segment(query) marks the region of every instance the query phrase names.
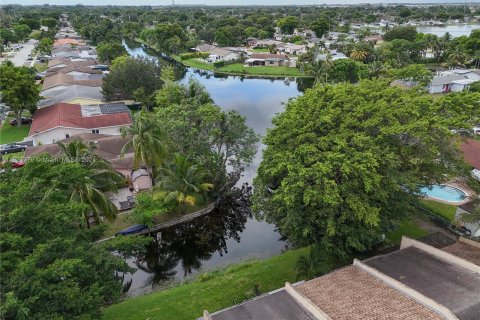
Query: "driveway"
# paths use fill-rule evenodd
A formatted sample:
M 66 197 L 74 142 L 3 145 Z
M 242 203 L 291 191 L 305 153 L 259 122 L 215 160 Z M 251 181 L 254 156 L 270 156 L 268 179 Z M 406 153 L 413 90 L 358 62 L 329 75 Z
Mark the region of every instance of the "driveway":
M 31 39 L 29 40 L 23 44 L 23 48 L 21 48 L 18 52 L 14 53 L 16 54 L 12 57 L 8 59 L 13 62 L 15 66 L 22 66 L 26 63 L 24 62 L 30 62 L 34 60 L 28 61 L 27 60 L 28 56 L 31 52 L 35 45 L 38 41 L 36 40 Z

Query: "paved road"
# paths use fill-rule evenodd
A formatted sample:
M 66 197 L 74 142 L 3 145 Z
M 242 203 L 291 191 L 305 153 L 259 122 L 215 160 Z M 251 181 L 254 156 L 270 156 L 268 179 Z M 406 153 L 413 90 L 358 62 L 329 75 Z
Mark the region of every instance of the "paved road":
M 9 58 L 16 66 L 23 66 L 27 60 L 28 56 L 31 52 L 37 42 L 37 40 L 29 39 L 31 40 L 29 40 L 23 44 L 23 48 L 21 48 L 18 52 L 17 51 L 13 57 Z

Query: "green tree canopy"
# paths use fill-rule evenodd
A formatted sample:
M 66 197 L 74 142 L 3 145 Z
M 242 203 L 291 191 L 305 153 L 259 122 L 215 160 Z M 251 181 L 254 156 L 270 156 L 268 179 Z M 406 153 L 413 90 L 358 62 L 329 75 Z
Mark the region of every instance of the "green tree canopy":
M 0 90 L 2 97 L 2 102 L 9 106 L 14 113 L 17 120 L 17 125 L 21 126 L 22 123 L 20 119 L 22 117 L 22 113 L 26 110 L 34 110 L 38 101 L 40 100 L 40 89 L 35 82 L 34 76 L 29 68 L 25 67 L 17 67 L 10 63 L 4 63 L 0 65 Z
M 39 54 L 46 55 L 51 55 L 53 48 L 54 41 L 52 39 L 48 38 L 42 38 L 37 44 L 36 49 Z
M 279 227 L 280 231 L 290 239 L 299 244 L 318 243 L 323 247 L 340 255 L 354 251 L 366 250 L 379 241 L 381 234 L 391 230 L 408 209 L 410 202 L 416 200 L 420 186 L 440 183 L 452 175 L 470 177 L 468 170 L 458 152 L 447 122 L 451 124 L 459 119 L 455 110 L 448 113 L 442 102 L 434 102 L 432 98 L 414 89 L 405 91 L 389 86 L 387 82 L 375 81 L 361 81 L 358 85 L 346 84 L 316 86 L 306 91 L 305 95 L 289 102 L 285 111 L 273 119 L 274 128 L 269 130 L 265 139 L 266 149 L 254 183 L 255 188 L 254 201 L 256 211 Z M 478 113 L 473 107 L 470 111 L 470 120 L 474 112 L 478 121 Z M 464 121 L 459 121 L 456 126 L 467 125 Z M 471 96 L 468 100 L 477 101 L 478 97 Z
M 219 106 L 214 105 L 207 91 L 196 81 L 192 79 L 187 86 L 171 82 L 157 92 L 157 115 L 160 124 L 168 138 L 172 151 L 184 155 L 188 155 L 191 160 L 209 172 L 215 177 L 209 180 L 217 188 L 222 188 L 226 182 L 227 167 L 232 169 L 237 180 L 245 167 L 251 162 L 256 151 L 257 135 L 245 124 L 245 118 L 235 111 L 222 111 Z
M 102 91 L 107 101 L 126 99 L 133 99 L 135 91 L 141 88 L 144 89 L 145 94 L 150 95 L 161 86 L 162 83 L 160 77 L 161 73 L 161 69 L 159 65 L 156 61 L 143 58 L 135 58 L 128 56 L 121 56 L 113 60 L 110 70 L 110 73 L 105 77 L 102 86 Z
M 58 22 L 57 19 L 51 18 L 52 17 L 48 17 L 40 20 L 40 22 L 42 26 L 45 26 L 49 28 L 53 28 L 56 27 Z
M 1 317 L 6 319 L 92 319 L 101 317 L 100 308 L 119 300 L 123 281 L 117 276 L 119 272 L 127 272 L 132 271 L 122 259 L 109 253 L 114 250 L 125 256 L 134 254 L 142 247 L 129 245 L 125 242 L 122 250 L 119 243 L 96 244 L 90 241 L 98 238 L 102 229 L 98 228 L 89 230 L 80 227 L 83 212 L 87 206 L 70 198 L 75 185 L 88 180 L 89 170 L 78 163 L 57 161 L 49 156 L 41 156 L 29 160 L 20 170 L 14 170 L 7 164 L 0 183 L 0 242 L 2 249 L 0 255 L 1 260 L 0 269 L 1 300 L 0 311 Z
M 101 43 L 97 46 L 96 50 L 97 50 L 98 57 L 101 62 L 108 63 L 121 56 L 126 55 L 128 54 L 125 48 L 122 44 L 123 43 L 115 42 L 110 42 L 108 43 Z
M 31 32 L 31 30 L 29 26 L 25 24 L 18 24 L 13 27 L 14 32 L 17 38 L 18 39 L 23 41 L 24 40 L 28 39 L 29 36 Z
M 288 34 L 292 34 L 299 24 L 299 21 L 297 17 L 291 16 L 287 16 L 278 20 L 277 25 L 281 30 L 283 33 Z
M 416 38 L 417 33 L 416 28 L 415 26 L 399 26 L 393 28 L 385 33 L 383 37 L 385 41 L 391 41 L 395 39 L 400 39 L 407 40 L 411 42 L 413 42 Z

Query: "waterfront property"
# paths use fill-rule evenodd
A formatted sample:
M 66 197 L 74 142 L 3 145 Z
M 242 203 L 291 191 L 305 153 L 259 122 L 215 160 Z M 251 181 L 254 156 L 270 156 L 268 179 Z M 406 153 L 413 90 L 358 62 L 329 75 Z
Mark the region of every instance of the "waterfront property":
M 68 144 L 78 140 L 88 145 L 92 146 L 92 153 L 109 162 L 114 170 L 124 176 L 130 184 L 130 191 L 128 188 L 122 189 L 115 193 L 111 193 L 110 197 L 114 204 L 121 210 L 131 207 L 131 202 L 129 197 L 133 197 L 132 191 L 137 192 L 150 189 L 152 185 L 151 177 L 144 168 L 134 168 L 134 155 L 132 150 L 128 150 L 122 157 L 121 152 L 122 148 L 127 142 L 129 138 L 123 138 L 118 135 L 113 135 L 87 132 L 83 132 L 71 136 L 62 140 L 56 141 L 59 143 Z M 29 147 L 28 146 L 23 157 L 27 159 L 33 156 L 44 154 L 49 154 L 54 157 L 61 157 L 61 150 L 58 143 L 53 144 L 45 144 Z
M 266 294 L 230 308 L 224 309 L 211 314 L 205 311 L 202 320 L 250 319 L 275 319 L 279 320 L 302 319 L 349 319 L 353 320 L 374 319 L 405 319 L 432 320 L 449 319 L 472 320 L 480 317 L 480 247 L 479 243 L 461 237 L 458 242 L 446 240 L 444 248 L 437 248 L 422 242 L 403 237 L 400 249 L 389 254 L 376 256 L 363 261 L 355 259 L 353 265 L 309 281 L 292 285 L 288 281 L 282 289 Z
M 297 67 L 296 66 L 296 59 L 291 59 L 285 54 L 281 54 L 259 53 L 254 53 L 245 61 L 245 65 L 251 67 L 259 66 L 272 67 L 285 66 L 293 68 Z
M 99 133 L 113 135 L 119 135 L 119 129 L 132 123 L 129 109 L 123 104 L 80 105 L 79 104 L 60 103 L 36 110 L 30 129 L 28 140 L 32 140 L 34 145 L 43 144 L 51 144 L 79 133 Z

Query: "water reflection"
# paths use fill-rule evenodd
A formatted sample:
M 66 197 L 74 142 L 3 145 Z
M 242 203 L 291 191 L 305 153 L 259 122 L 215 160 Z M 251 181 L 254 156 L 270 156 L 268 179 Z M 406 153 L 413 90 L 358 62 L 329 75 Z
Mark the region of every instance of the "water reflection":
M 137 260 L 130 260 L 129 264 L 138 269 L 131 277 L 126 277 L 126 282 L 133 280 L 128 295 L 135 295 L 168 286 L 172 282 L 182 280 L 199 272 L 226 265 L 246 257 L 262 257 L 281 251 L 286 248 L 286 244 L 275 231 L 268 227 L 264 228 L 268 224 L 259 222 L 253 219 L 250 204 L 251 188 L 245 186 L 233 190 L 223 199 L 212 213 L 181 225 L 163 230 L 154 237 L 154 241 L 147 247 L 147 254 Z M 267 237 L 250 237 L 250 241 L 240 243 L 247 229 L 252 223 L 256 224 L 260 223 L 261 228 L 253 233 L 267 231 Z M 275 233 L 275 237 L 270 236 Z
M 243 189 L 229 195 L 213 213 L 182 225 L 162 231 L 157 240 L 148 247 L 148 253 L 139 261 L 129 260 L 129 264 L 139 270 L 125 280 L 133 280 L 128 295 L 136 295 L 148 292 L 153 289 L 165 287 L 196 274 L 251 258 L 265 258 L 281 252 L 287 245 L 273 225 L 252 218 L 248 197 L 249 189 Z M 272 118 L 284 109 L 284 103 L 289 99 L 297 96 L 313 82 L 309 79 L 267 79 L 220 75 L 209 71 L 187 68 L 180 64 L 166 60 L 144 46 L 128 42 L 125 47 L 132 56 L 137 56 L 161 59 L 161 63 L 170 63 L 175 66 L 175 75 L 179 82 L 186 83 L 190 77 L 197 79 L 207 90 L 216 104 L 227 110 L 236 110 L 246 118 L 247 125 L 253 128 L 258 134 L 263 135 L 270 126 Z M 259 143 L 259 149 L 252 163 L 245 171 L 240 183 L 251 183 L 261 160 L 263 145 Z

